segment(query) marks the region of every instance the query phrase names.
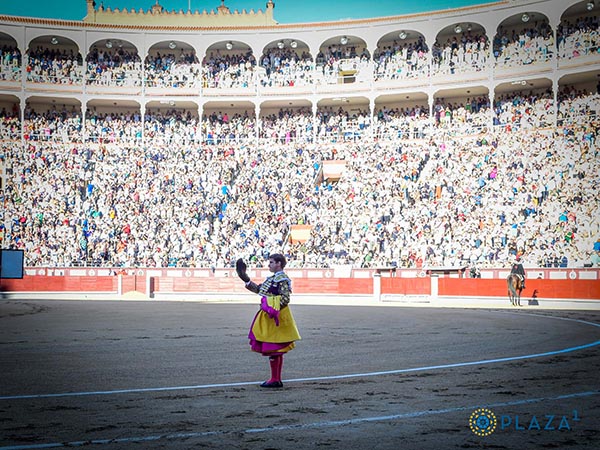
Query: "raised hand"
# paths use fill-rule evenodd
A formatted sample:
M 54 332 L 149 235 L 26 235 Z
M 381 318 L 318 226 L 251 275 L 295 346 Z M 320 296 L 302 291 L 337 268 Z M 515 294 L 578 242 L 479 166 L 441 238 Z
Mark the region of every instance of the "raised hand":
M 239 278 L 246 283 L 250 281 L 250 279 L 246 272 L 247 268 L 247 267 L 243 259 L 239 258 L 236 262 L 236 271 Z

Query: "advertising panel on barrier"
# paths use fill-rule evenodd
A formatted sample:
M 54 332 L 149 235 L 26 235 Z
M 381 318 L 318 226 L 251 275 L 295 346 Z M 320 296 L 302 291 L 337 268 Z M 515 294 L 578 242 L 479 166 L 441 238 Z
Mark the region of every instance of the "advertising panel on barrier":
M 0 252 L 0 279 L 22 279 L 24 271 L 23 269 L 24 261 L 24 250 L 10 249 L 2 249 Z

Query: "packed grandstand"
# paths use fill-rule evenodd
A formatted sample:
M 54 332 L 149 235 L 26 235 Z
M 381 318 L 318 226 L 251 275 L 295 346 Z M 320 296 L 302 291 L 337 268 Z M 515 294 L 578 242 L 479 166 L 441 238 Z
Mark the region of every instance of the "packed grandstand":
M 289 267 L 413 267 L 432 266 L 506 267 L 517 254 L 531 267 L 600 267 L 600 171 L 599 158 L 600 60 L 599 5 L 589 1 L 517 0 L 424 15 L 289 26 L 206 28 L 120 24 L 111 28 L 92 23 L 45 20 L 0 16 L 0 135 L 1 185 L 0 236 L 2 248 L 24 249 L 28 267 L 230 267 L 239 256 L 261 267 L 270 252 L 281 251 L 289 257 Z M 335 173 L 324 170 L 333 162 L 343 169 Z M 311 232 L 305 236 L 293 235 L 299 226 Z M 102 12 L 90 0 L 88 10 Z

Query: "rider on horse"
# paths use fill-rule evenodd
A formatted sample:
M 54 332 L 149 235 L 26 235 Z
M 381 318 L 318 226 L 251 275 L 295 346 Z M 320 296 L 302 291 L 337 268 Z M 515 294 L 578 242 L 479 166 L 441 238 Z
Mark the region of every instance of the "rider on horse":
M 525 289 L 525 271 L 519 256 L 517 256 L 512 266 L 511 270 L 511 274 L 515 274 L 519 276 L 522 282 L 522 288 Z

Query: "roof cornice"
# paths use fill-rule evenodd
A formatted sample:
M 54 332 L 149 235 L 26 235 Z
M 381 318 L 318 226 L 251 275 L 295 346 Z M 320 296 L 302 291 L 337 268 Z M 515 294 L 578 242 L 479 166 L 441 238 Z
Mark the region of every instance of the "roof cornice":
M 263 25 L 231 26 L 191 26 L 157 25 L 109 24 L 69 20 L 18 16 L 0 15 L 0 22 L 17 24 L 67 28 L 92 29 L 111 29 L 145 31 L 218 31 L 246 31 L 250 30 L 263 31 L 274 31 L 307 29 L 351 27 L 413 21 L 449 15 L 462 15 L 472 13 L 477 13 L 508 5 L 510 0 L 500 0 L 500 1 L 478 5 L 412 14 L 360 19 L 320 22 L 314 22 L 291 24 Z

